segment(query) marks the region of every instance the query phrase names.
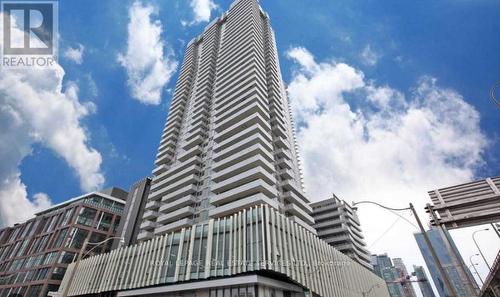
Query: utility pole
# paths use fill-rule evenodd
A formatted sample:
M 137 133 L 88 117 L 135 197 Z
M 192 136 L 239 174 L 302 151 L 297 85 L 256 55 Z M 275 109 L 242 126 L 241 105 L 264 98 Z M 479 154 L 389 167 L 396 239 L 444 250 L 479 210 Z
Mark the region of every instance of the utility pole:
M 468 290 L 470 294 L 477 294 L 475 284 L 477 285 L 474 279 L 471 279 L 472 275 L 467 270 L 469 269 L 465 265 L 461 259 L 461 257 L 458 253 L 450 239 L 446 231 L 444 226 L 440 223 L 431 205 L 427 203 L 426 207 L 430 214 L 432 219 L 439 230 L 442 236 L 448 249 L 452 255 L 455 261 L 459 274 L 462 274 L 464 279 L 466 282 L 464 285 L 469 288 Z
M 433 260 L 437 267 L 440 274 L 443 279 L 446 288 L 451 297 L 456 297 L 458 296 L 453 285 L 452 285 L 450 280 L 443 267 L 442 266 L 441 262 L 438 257 L 436 252 L 433 247 L 427 233 L 424 228 L 412 203 L 410 203 L 410 208 L 417 222 L 426 243 L 431 253 Z

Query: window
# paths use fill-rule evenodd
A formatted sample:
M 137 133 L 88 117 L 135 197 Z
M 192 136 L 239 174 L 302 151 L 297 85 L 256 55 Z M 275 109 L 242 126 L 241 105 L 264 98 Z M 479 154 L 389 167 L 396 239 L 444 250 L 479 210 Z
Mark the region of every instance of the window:
M 44 260 L 42 264 L 45 265 L 50 265 L 54 263 L 56 259 L 57 255 L 57 252 L 50 252 L 52 253 L 47 253 Z
M 110 229 L 112 220 L 113 219 L 113 215 L 108 213 L 102 213 L 102 214 L 98 227 L 99 230 L 103 231 L 107 231 Z
M 68 230 L 68 228 L 67 228 L 59 231 L 57 238 L 54 244 L 54 248 L 60 248 L 62 246 L 63 242 L 66 237 Z
M 117 216 L 114 223 L 113 228 L 113 234 L 116 234 L 120 223 L 121 217 L 119 216 Z
M 71 240 L 66 244 L 66 247 L 77 249 L 78 249 L 82 248 L 85 238 L 87 238 L 89 232 L 88 231 L 76 228 L 73 228 L 70 236 Z
M 75 253 L 64 251 L 63 251 L 59 259 L 58 263 L 63 264 L 68 264 L 73 262 L 75 258 Z
M 97 233 L 93 232 L 95 233 L 92 233 L 90 238 L 89 243 L 97 243 L 101 242 L 105 240 L 107 236 L 103 234 Z M 105 250 L 107 245 L 106 244 L 98 245 L 100 246 L 93 244 L 89 244 L 86 249 L 88 251 L 93 248 L 93 252 L 94 254 L 99 253 L 103 250 Z M 113 242 L 112 241 L 113 240 L 108 241 L 108 245 L 109 245 Z
M 34 285 L 36 286 L 31 286 L 29 291 L 27 295 L 29 297 L 38 297 L 42 289 L 42 285 Z
M 77 219 L 77 224 L 78 224 L 86 226 L 92 226 L 93 222 L 97 212 L 95 209 L 88 208 L 86 207 L 82 207 L 80 210 L 80 212 Z
M 74 211 L 74 208 L 73 208 L 66 210 L 66 211 L 63 218 L 61 226 L 65 226 L 69 224 L 71 221 L 72 216 Z
M 56 280 L 62 280 L 64 276 L 66 269 L 67 268 L 57 267 L 55 268 L 54 269 L 51 278 L 51 279 Z

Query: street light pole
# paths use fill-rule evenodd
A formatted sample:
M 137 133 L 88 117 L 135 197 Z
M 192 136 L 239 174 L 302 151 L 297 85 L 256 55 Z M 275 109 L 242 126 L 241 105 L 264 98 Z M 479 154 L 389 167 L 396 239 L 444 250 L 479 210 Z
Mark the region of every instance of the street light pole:
M 474 264 L 472 260 L 472 257 L 477 256 L 479 256 L 479 254 L 473 254 L 475 255 L 471 255 L 469 259 L 472 266 L 475 272 L 478 276 L 478 277 L 481 282 L 482 286 L 484 286 L 484 282 L 477 270 L 476 265 L 478 264 Z
M 89 242 L 89 238 L 87 237 L 84 241 L 83 245 L 78 254 L 78 256 L 70 275 L 67 283 L 62 294 L 62 297 L 67 297 L 71 286 L 75 275 L 80 263 L 81 259 L 85 256 L 89 254 L 92 250 L 104 243 L 105 243 L 110 240 L 115 239 L 120 239 L 120 246 L 123 242 L 124 244 L 124 239 L 121 237 L 110 237 L 103 241 L 94 243 Z M 91 245 L 95 245 L 95 246 L 82 256 L 83 252 L 89 244 Z
M 423 235 L 424 239 L 433 259 L 433 260 L 437 267 L 440 275 L 444 282 L 445 287 L 450 295 L 449 297 L 456 297 L 458 296 L 454 287 L 453 286 L 440 261 L 435 250 L 434 249 L 428 236 L 412 203 L 409 204 L 409 207 L 405 208 L 399 208 L 399 209 L 387 207 L 375 202 L 369 201 L 362 201 L 360 202 L 353 202 L 353 206 L 365 203 L 369 204 L 373 204 L 388 210 L 394 211 L 398 211 L 411 210 L 416 220 L 422 235 Z
M 487 231 L 489 230 L 487 227 L 486 229 L 478 230 L 473 232 L 472 237 L 473 240 L 480 254 L 487 266 L 489 271 L 491 271 L 491 268 L 486 259 L 475 238 L 475 234 L 482 231 Z

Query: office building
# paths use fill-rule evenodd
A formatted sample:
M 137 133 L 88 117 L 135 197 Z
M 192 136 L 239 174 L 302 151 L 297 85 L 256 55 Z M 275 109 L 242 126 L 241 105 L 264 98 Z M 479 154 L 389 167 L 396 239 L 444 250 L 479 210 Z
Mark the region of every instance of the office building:
M 465 276 L 459 266 L 460 265 L 466 267 L 449 233 L 445 231 L 435 228 L 431 228 L 427 233 L 433 247 L 442 266 L 451 282 L 458 297 L 476 296 L 478 288 L 470 272 L 467 268 Z M 422 234 L 417 232 L 415 235 L 416 240 L 439 295 L 442 297 L 450 296 L 444 284 L 444 280 L 442 279 Z M 445 238 L 446 235 L 448 239 Z
M 57 291 L 66 270 L 68 263 L 71 263 L 82 247 L 84 240 L 87 239 L 91 242 L 99 242 L 111 237 L 115 236 L 124 208 L 127 192 L 117 188 L 113 188 L 100 192 L 93 192 L 69 200 L 40 212 L 26 222 L 9 227 L 0 230 L 0 296 L 26 296 L 31 297 L 46 296 L 48 291 Z M 91 254 L 109 251 L 112 241 L 94 249 Z M 93 246 L 88 246 L 86 250 L 90 250 Z
M 436 297 L 432 288 L 431 281 L 427 276 L 426 272 L 422 266 L 415 266 L 414 264 L 414 272 L 417 279 L 420 290 L 423 297 Z
M 404 287 L 401 284 L 401 277 L 400 272 L 394 265 L 391 258 L 386 254 L 380 255 L 372 255 L 371 259 L 371 263 L 373 267 L 374 272 L 380 277 L 385 280 L 391 297 L 405 297 Z
M 349 204 L 333 195 L 332 198 L 310 204 L 313 211 L 312 215 L 315 222 L 314 227 L 319 237 L 338 250 L 367 268 L 372 269 L 370 262 L 370 254 L 366 247 L 362 233 L 360 222 L 355 210 Z
M 124 212 L 125 214 L 118 229 L 120 233 L 116 235 L 123 238 L 123 245 L 128 246 L 137 243 L 137 238 L 140 230 L 140 226 L 145 209 L 145 207 L 151 184 L 151 178 L 147 177 L 135 183 L 130 189 L 126 201 L 127 201 Z M 119 244 L 119 241 L 115 241 L 112 248 L 117 248 Z
M 402 259 L 400 258 L 395 258 L 391 260 L 393 260 L 393 264 L 399 273 L 399 277 L 402 279 L 405 279 L 410 276 L 404 263 Z M 404 282 L 406 283 L 402 283 L 403 292 L 405 297 L 416 297 L 416 294 L 414 289 L 411 283 L 409 282 Z
M 369 292 L 372 297 L 385 297 L 389 294 L 382 279 L 316 237 L 310 207 L 303 191 L 289 105 L 280 71 L 274 35 L 267 16 L 256 0 L 236 0 L 226 13 L 207 25 L 203 33 L 188 44 L 157 155 L 150 191 L 138 237 L 139 243 L 82 261 L 72 282 L 66 276 L 62 286 L 69 288 L 69 296 L 104 294 L 123 296 L 345 296 L 356 292 L 360 295 Z

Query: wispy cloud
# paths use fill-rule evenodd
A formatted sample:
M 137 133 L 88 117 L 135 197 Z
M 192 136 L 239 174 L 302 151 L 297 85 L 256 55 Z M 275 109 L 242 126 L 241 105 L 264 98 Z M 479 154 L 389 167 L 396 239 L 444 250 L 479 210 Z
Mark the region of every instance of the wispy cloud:
M 373 50 L 370 44 L 366 45 L 360 55 L 361 58 L 363 63 L 369 66 L 373 66 L 377 64 L 381 56 L 376 52 Z
M 63 56 L 69 60 L 70 60 L 77 64 L 82 64 L 83 60 L 83 56 L 85 48 L 84 47 L 82 44 L 78 44 L 77 47 L 74 48 L 70 47 L 68 48 L 64 51 Z
M 137 1 L 132 4 L 129 10 L 128 36 L 126 53 L 118 54 L 118 62 L 126 69 L 128 77 L 127 83 L 130 89 L 132 97 L 145 104 L 151 104 L 156 105 L 160 103 L 163 89 L 170 79 L 177 67 L 177 62 L 174 57 L 171 49 L 165 45 L 161 38 L 162 30 L 161 20 L 155 19 L 158 15 L 158 9 L 150 4 L 144 4 Z
M 211 13 L 213 9 L 214 10 L 218 8 L 218 4 L 217 6 L 212 0 L 191 0 L 190 2 L 190 6 L 192 9 L 194 15 L 194 19 L 191 21 L 181 21 L 182 25 L 186 26 L 199 24 L 200 23 L 209 21 L 211 17 Z

